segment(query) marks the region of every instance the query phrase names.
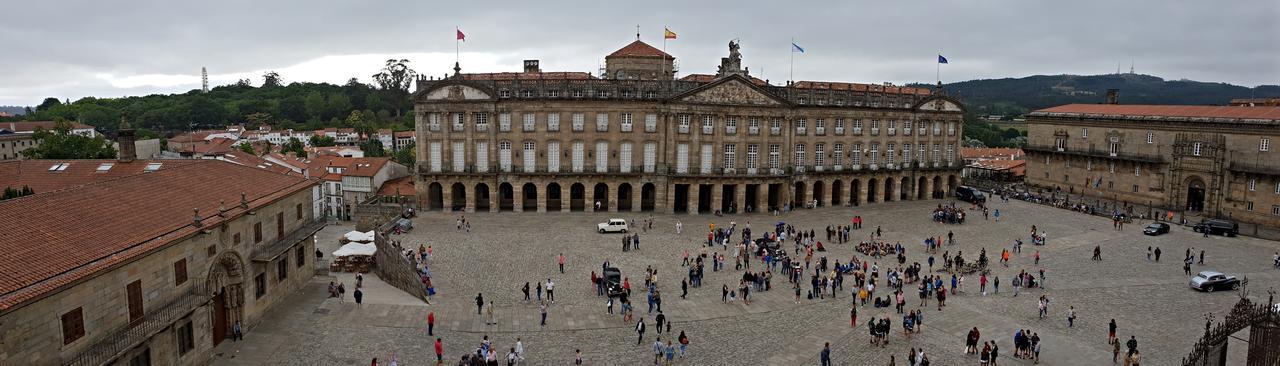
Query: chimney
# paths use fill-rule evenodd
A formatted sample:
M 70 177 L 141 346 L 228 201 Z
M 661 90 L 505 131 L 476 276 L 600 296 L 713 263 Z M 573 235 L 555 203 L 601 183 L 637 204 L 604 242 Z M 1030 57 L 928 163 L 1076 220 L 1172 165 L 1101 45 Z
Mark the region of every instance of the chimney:
M 1118 93 L 1119 89 L 1107 89 L 1106 96 L 1106 104 L 1118 104 Z
M 119 146 L 118 157 L 119 162 L 124 163 L 133 162 L 136 158 L 135 130 L 126 122 L 122 120 L 117 137 L 117 142 Z
M 529 73 L 540 73 L 541 71 L 539 65 L 539 60 L 524 60 L 523 65 L 524 63 L 524 71 L 522 72 Z

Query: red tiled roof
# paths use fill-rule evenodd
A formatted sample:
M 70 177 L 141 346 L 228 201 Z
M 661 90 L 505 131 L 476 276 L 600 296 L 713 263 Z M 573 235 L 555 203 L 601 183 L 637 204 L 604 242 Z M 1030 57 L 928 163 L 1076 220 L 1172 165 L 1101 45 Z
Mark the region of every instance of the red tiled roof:
M 980 169 L 996 171 L 1009 171 L 1017 175 L 1021 175 L 1025 174 L 1025 168 L 1026 160 L 981 160 L 968 164 L 968 166 Z
M 716 79 L 716 75 L 704 74 L 690 74 L 679 79 L 682 81 L 691 81 L 695 82 L 708 83 Z M 750 77 L 752 83 L 761 86 L 766 86 L 767 84 L 765 81 L 754 77 Z
M 162 160 L 136 160 L 126 163 L 111 159 L 93 159 L 91 160 L 24 160 L 0 162 L 0 189 L 7 187 L 18 188 L 27 186 L 37 193 L 44 193 L 75 186 L 98 182 L 144 173 L 147 166 L 153 163 L 160 164 L 159 171 L 198 162 L 199 160 L 184 159 Z M 68 164 L 65 169 L 57 171 L 49 171 L 52 166 L 63 163 Z M 105 164 L 112 164 L 108 170 L 98 170 Z
M 293 170 L 287 166 L 274 163 L 258 156 L 238 151 L 221 155 L 220 160 L 226 161 L 245 166 L 258 168 L 281 174 L 288 174 L 293 173 Z
M 342 174 L 346 176 L 363 177 L 372 177 L 388 163 L 390 159 L 383 157 L 377 157 L 373 158 L 353 158 L 347 170 Z
M 893 94 L 903 94 L 928 95 L 932 92 L 926 88 L 918 88 L 855 83 L 835 82 L 807 81 L 798 81 L 792 84 L 792 88 L 807 89 L 842 90 L 879 92 Z
M 1135 105 L 1113 104 L 1070 104 L 1039 110 L 1032 113 L 1057 113 L 1080 114 L 1152 116 L 1163 117 L 1216 118 L 1260 119 L 1280 120 L 1280 106 L 1258 106 L 1254 107 L 1240 106 L 1210 106 L 1188 105 Z
M 17 122 L 0 122 L 0 130 L 7 130 L 13 132 L 33 132 L 38 128 L 46 130 L 50 130 L 54 129 L 56 123 L 53 121 L 21 121 Z M 95 127 L 76 122 L 70 122 L 72 129 L 92 129 Z
M 595 79 L 589 73 L 583 72 L 502 72 L 498 73 L 477 73 L 461 74 L 462 78 L 466 80 L 564 80 L 578 80 Z
M 218 216 L 219 201 L 225 201 L 228 207 L 236 207 L 244 193 L 248 197 L 250 210 L 268 205 L 276 200 L 315 185 L 312 181 L 216 160 L 203 160 L 198 162 L 71 188 L 65 190 L 0 201 L 0 313 L 48 293 L 199 233 L 203 229 L 193 226 L 193 208 L 199 208 L 206 230 L 248 211 L 238 208 L 229 209 L 226 219 Z
M 399 138 L 410 138 L 415 137 L 415 131 L 409 130 L 411 131 L 400 131 L 394 132 L 394 137 Z
M 650 45 L 639 40 L 637 40 L 608 55 L 606 58 L 619 57 L 663 57 L 674 60 L 674 57 Z
M 387 196 L 411 196 L 415 195 L 414 181 L 412 175 L 388 180 L 379 188 L 377 193 L 378 195 Z

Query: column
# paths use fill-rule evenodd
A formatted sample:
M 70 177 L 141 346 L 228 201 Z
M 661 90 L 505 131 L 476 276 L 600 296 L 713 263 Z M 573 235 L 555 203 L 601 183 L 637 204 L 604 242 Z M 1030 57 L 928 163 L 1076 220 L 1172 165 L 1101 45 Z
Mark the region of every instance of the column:
M 452 191 L 452 184 L 447 184 L 442 183 L 442 202 L 444 206 L 443 211 L 447 213 L 452 212 L 453 204 L 452 200 L 453 196 Z
M 567 185 L 562 184 L 560 185 L 561 201 L 561 212 L 571 212 L 571 196 L 572 182 L 565 182 L 570 184 L 566 186 Z
M 871 180 L 867 179 L 862 181 L 859 187 L 859 192 L 856 194 L 862 199 L 859 199 L 860 204 L 866 204 L 870 202 L 868 199 L 870 197 L 869 195 Z
M 746 197 L 746 184 L 735 184 L 734 200 L 734 204 L 739 213 L 743 213 L 745 211 Z
M 756 208 L 757 212 L 761 212 L 768 213 L 768 195 L 769 183 L 762 183 L 758 185 L 756 193 Z
M 479 196 L 479 192 L 474 191 L 466 197 L 467 201 L 465 204 L 465 212 L 470 213 L 474 213 L 476 208 L 475 203 Z
M 808 197 L 812 195 L 808 192 L 812 190 L 812 186 L 807 181 L 805 185 L 806 189 L 802 192 L 797 191 L 794 182 L 789 189 L 795 192 L 791 201 L 793 205 L 793 209 L 796 209 L 805 207 L 806 203 L 810 201 Z
M 927 196 L 930 200 L 934 198 L 934 194 L 932 184 L 932 180 L 930 177 L 926 177 L 925 182 L 925 189 Z
M 700 184 L 693 183 L 689 184 L 688 195 L 688 214 L 698 214 L 699 210 L 698 206 L 700 191 Z
M 639 182 L 639 186 L 633 186 L 631 199 L 632 203 L 631 208 L 631 212 L 642 212 L 642 202 L 644 182 Z M 656 202 L 656 185 L 655 188 L 655 204 Z
M 545 184 L 537 184 L 535 189 L 537 193 L 537 201 L 536 199 L 537 212 L 542 213 L 547 212 L 547 204 L 548 200 L 547 189 Z
M 658 193 L 656 202 L 661 202 L 666 206 L 656 208 L 655 211 L 662 212 L 669 214 L 675 214 L 675 183 L 668 183 L 663 185 L 663 189 L 657 191 Z
M 898 201 L 900 198 L 900 191 L 901 183 L 899 180 L 895 179 L 891 185 L 886 190 L 886 192 L 889 192 L 889 199 L 885 200 L 887 202 Z
M 523 193 L 523 184 L 512 183 L 512 199 L 513 197 L 512 210 L 514 212 L 523 212 L 523 204 L 524 200 Z
M 607 197 L 606 201 L 608 202 L 608 212 L 614 213 L 618 212 L 618 203 L 619 199 L 618 194 L 618 184 L 614 183 L 606 183 L 608 188 L 607 191 Z
M 722 200 L 723 192 L 723 185 L 718 183 L 712 184 L 711 195 L 711 211 L 714 212 L 717 210 L 721 210 L 723 211 L 722 207 L 723 199 Z

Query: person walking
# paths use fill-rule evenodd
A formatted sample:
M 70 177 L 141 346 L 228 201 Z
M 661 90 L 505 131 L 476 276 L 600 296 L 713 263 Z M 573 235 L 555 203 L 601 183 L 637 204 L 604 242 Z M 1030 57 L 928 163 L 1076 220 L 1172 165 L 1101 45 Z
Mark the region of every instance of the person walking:
M 233 341 L 243 340 L 243 332 L 242 334 L 243 329 L 240 321 L 236 321 L 233 325 L 232 330 L 232 337 Z
M 477 297 L 475 299 L 475 303 L 477 307 L 477 315 L 479 315 L 482 313 L 482 309 L 484 304 L 484 300 L 482 294 L 483 293 L 478 293 Z
M 541 326 L 545 327 L 546 323 L 547 316 L 548 306 L 546 301 L 543 301 L 540 305 L 540 311 L 541 319 L 540 326 Z
M 680 296 L 681 299 L 686 299 L 686 298 L 688 291 L 688 283 L 687 279 L 682 279 L 681 284 L 681 290 L 682 292 Z
M 1154 250 L 1154 257 L 1156 262 L 1158 263 L 1160 260 L 1161 253 L 1161 249 L 1157 246 Z
M 1200 252 L 1199 256 L 1199 260 L 1197 264 L 1202 265 L 1204 264 L 1205 252 L 1206 251 L 1202 249 Z
M 689 339 L 683 329 L 678 337 L 679 349 L 679 354 L 682 359 L 686 356 L 686 349 L 689 343 Z
M 1114 318 L 1109 321 L 1108 327 L 1108 344 L 1116 344 L 1117 350 L 1118 352 L 1118 341 L 1116 336 L 1117 326 L 1115 319 Z
M 666 320 L 665 314 L 659 310 L 658 314 L 655 318 L 656 330 L 658 334 L 663 334 L 663 326 Z
M 487 324 L 493 325 L 496 324 L 496 317 L 494 313 L 494 305 L 491 299 L 486 309 L 486 315 L 487 313 L 489 319 Z
M 554 291 L 554 283 L 549 277 L 546 283 L 547 300 L 551 302 L 555 302 Z
M 664 351 L 666 347 L 661 340 L 661 337 L 655 339 L 652 347 L 654 354 L 654 365 L 658 365 L 663 355 Z
M 433 330 L 435 322 L 435 319 L 434 312 L 429 312 L 427 319 L 428 329 L 428 334 L 429 336 L 433 336 Z
M 644 318 L 642 316 L 636 325 L 635 329 L 638 335 L 637 341 L 637 345 L 641 344 L 644 336 L 645 328 Z
M 1067 317 L 1069 328 L 1072 328 L 1074 325 L 1074 321 L 1076 318 L 1076 314 L 1073 306 L 1069 306 Z
M 361 288 L 357 287 L 353 293 L 353 297 L 358 307 L 362 306 L 363 293 Z
M 443 354 L 444 352 L 441 338 L 437 337 L 434 344 L 434 349 L 437 359 L 436 365 L 443 365 Z
M 821 366 L 830 366 L 832 365 L 830 357 L 831 357 L 830 343 L 825 341 L 824 347 L 820 354 L 820 358 Z
M 560 253 L 557 260 L 560 273 L 565 273 L 564 267 L 565 265 L 566 258 L 564 254 Z
M 527 302 L 531 300 L 530 295 L 530 287 L 529 282 L 526 282 L 522 288 L 523 298 L 523 300 Z

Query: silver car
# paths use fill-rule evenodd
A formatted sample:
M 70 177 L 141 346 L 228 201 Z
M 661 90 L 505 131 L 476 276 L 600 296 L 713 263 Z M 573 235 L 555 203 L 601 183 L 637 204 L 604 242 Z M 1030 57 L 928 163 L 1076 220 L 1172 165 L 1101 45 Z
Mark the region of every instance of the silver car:
M 1214 271 L 1202 271 L 1190 280 L 1189 284 L 1191 288 L 1203 291 L 1210 292 L 1219 289 L 1224 289 L 1235 290 L 1239 288 L 1241 282 L 1234 276 L 1230 276 Z

